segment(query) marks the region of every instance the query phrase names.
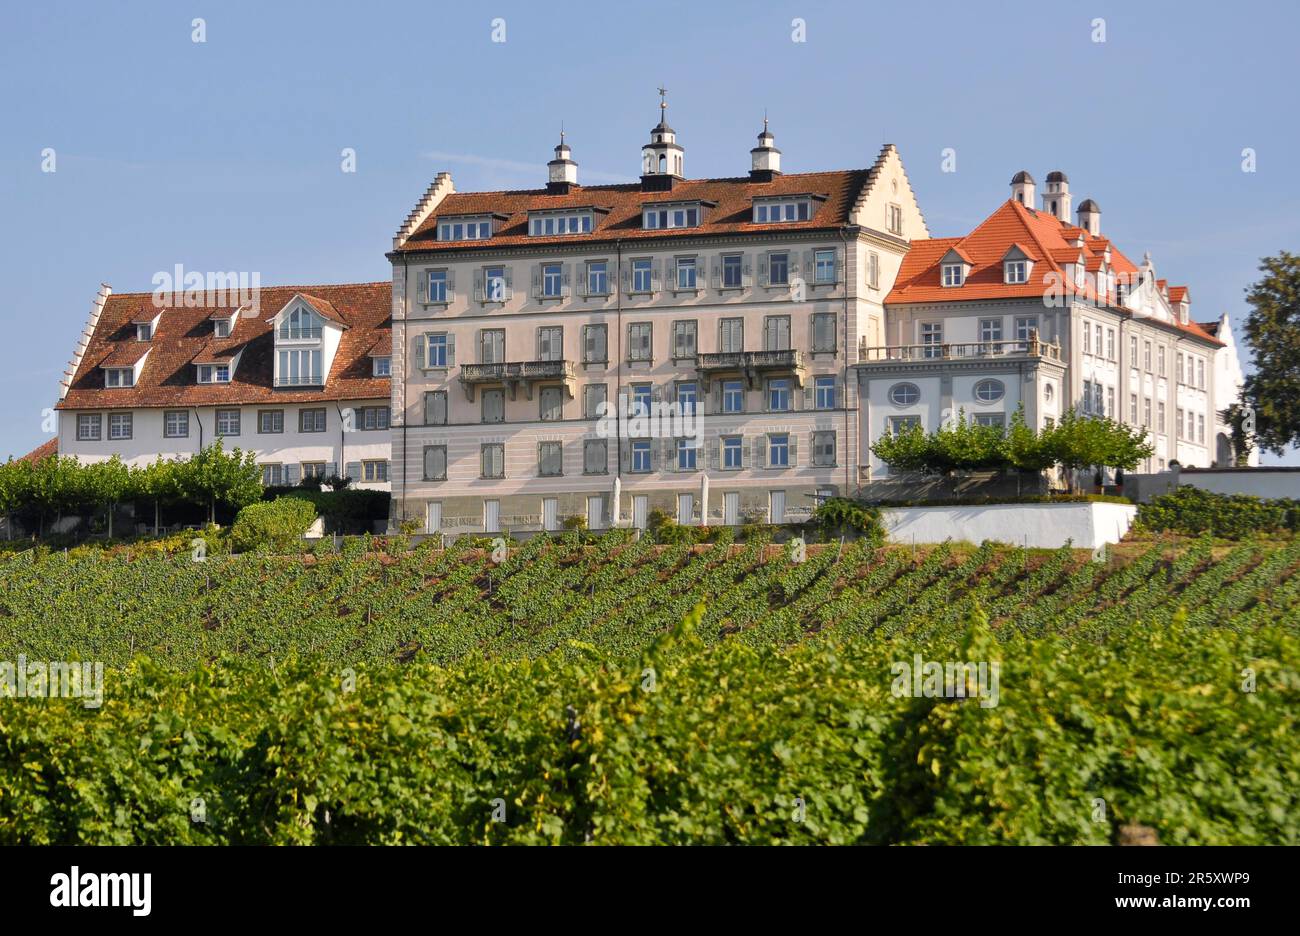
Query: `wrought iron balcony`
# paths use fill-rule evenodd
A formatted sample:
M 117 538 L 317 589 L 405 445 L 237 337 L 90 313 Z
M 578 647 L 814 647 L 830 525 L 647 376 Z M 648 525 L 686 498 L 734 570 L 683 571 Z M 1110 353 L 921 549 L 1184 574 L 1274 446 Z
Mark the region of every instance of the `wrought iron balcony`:
M 738 373 L 744 375 L 751 387 L 757 387 L 760 375 L 774 373 L 789 373 L 795 377 L 796 385 L 801 384 L 803 371 L 802 352 L 796 349 L 776 350 L 702 353 L 696 355 L 696 368 L 707 381 L 715 376 L 730 373 Z
M 515 399 L 520 385 L 524 388 L 527 399 L 532 399 L 535 382 L 562 381 L 568 396 L 572 400 L 576 383 L 576 369 L 573 361 L 557 360 L 465 364 L 461 366 L 459 379 L 467 394 L 468 400 L 473 400 L 475 386 L 488 385 L 501 385 L 509 390 L 511 399 Z
M 927 364 L 951 360 L 983 360 L 1014 357 L 1030 357 L 1062 362 L 1062 351 L 1060 343 L 1049 343 L 1032 336 L 1026 340 L 959 343 L 933 343 L 914 345 L 884 346 L 868 347 L 864 339 L 859 348 L 859 359 L 863 363 L 913 362 Z

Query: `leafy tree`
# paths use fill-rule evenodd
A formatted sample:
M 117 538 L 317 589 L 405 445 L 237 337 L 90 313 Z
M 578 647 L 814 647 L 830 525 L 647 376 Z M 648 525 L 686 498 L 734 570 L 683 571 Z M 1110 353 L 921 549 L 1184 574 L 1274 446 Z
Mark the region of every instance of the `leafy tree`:
M 1261 447 L 1281 454 L 1288 445 L 1300 443 L 1300 257 L 1283 250 L 1278 256 L 1264 258 L 1259 267 L 1264 277 L 1247 288 L 1247 300 L 1252 308 L 1246 322 L 1244 334 L 1253 352 L 1255 371 L 1246 378 L 1243 393 L 1244 403 L 1254 410 L 1256 437 Z
M 176 461 L 165 461 L 160 457 L 154 462 L 140 468 L 132 468 L 132 491 L 137 496 L 150 499 L 154 504 L 154 535 L 158 535 L 160 524 L 160 508 L 163 503 L 169 503 L 181 498 L 183 494 L 181 483 L 181 464 Z
M 893 470 L 901 472 L 939 470 L 933 467 L 934 461 L 931 440 L 919 425 L 912 425 L 883 435 L 872 445 L 871 450 L 875 456 L 888 464 Z
M 6 520 L 6 538 L 12 539 L 12 513 L 28 505 L 31 500 L 32 473 L 30 463 L 11 459 L 0 467 L 0 510 L 4 513 Z
M 215 509 L 218 501 L 236 510 L 261 499 L 261 473 L 255 461 L 255 454 L 235 448 L 228 454 L 223 451 L 223 442 L 219 439 L 186 461 L 178 463 L 179 487 L 185 496 L 208 505 L 210 523 L 215 521 Z
M 113 535 L 113 516 L 117 504 L 128 496 L 131 489 L 131 472 L 115 453 L 109 460 L 89 464 L 80 468 L 79 488 L 81 495 L 96 506 L 106 509 L 108 515 L 107 532 L 110 539 Z
M 1108 467 L 1132 471 L 1142 461 L 1154 454 L 1154 448 L 1147 440 L 1145 428 L 1131 428 L 1106 418 L 1083 417 L 1068 409 L 1052 428 L 1044 430 L 1040 438 L 1046 454 L 1050 455 L 1053 462 L 1071 473 L 1088 468 Z

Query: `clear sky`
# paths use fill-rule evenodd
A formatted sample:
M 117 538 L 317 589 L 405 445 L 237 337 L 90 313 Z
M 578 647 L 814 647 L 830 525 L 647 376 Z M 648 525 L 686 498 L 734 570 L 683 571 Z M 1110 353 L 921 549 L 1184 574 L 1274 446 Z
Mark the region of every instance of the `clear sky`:
M 963 234 L 1006 198 L 1014 171 L 1066 171 L 1077 203 L 1088 196 L 1101 204 L 1103 229 L 1135 261 L 1150 249 L 1159 275 L 1190 287 L 1196 320 L 1245 315 L 1244 292 L 1262 256 L 1300 248 L 1300 133 L 1295 102 L 1300 4 L 1287 2 L 914 2 L 508 3 L 167 2 L 61 3 L 5 3 L 0 15 L 0 278 L 6 286 L 0 347 L 0 456 L 23 453 L 46 439 L 41 424 L 101 280 L 119 291 L 150 290 L 154 273 L 173 269 L 258 272 L 264 285 L 372 281 L 391 275 L 383 255 L 395 230 L 438 171 L 450 170 L 459 190 L 538 187 L 562 121 L 585 183 L 632 180 L 657 110 L 656 85 L 664 84 L 689 177 L 743 175 L 766 108 L 787 172 L 868 166 L 885 141 L 898 145 L 933 235 Z M 344 147 L 356 150 L 356 173 L 340 171 Z M 1242 172 L 1242 149 L 1254 148 L 1257 172 Z M 942 172 L 944 149 L 956 150 L 956 172 Z M 205 19 L 206 42 L 192 41 L 196 16 Z M 42 172 L 45 149 L 54 150 L 54 172 Z M 494 18 L 504 19 L 504 42 L 494 42 Z M 804 42 L 793 41 L 796 17 L 804 21 Z

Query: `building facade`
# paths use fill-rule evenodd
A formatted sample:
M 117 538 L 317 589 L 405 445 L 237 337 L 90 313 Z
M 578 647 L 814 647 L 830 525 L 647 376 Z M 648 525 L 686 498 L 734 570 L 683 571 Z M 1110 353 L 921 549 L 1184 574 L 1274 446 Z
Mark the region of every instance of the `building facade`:
M 1023 170 L 1013 178 L 1011 197 L 967 236 L 914 241 L 885 304 L 887 341 L 863 348 L 856 370 L 861 396 L 863 482 L 889 477 L 889 467 L 870 455 L 870 445 L 884 434 L 912 424 L 931 432 L 952 418 L 1005 426 L 1018 409 L 1033 429 L 1049 427 L 1067 409 L 1146 428 L 1156 451 L 1140 470 L 1161 471 L 1175 460 L 1186 466 L 1210 466 L 1216 459 L 1216 402 L 1240 391 L 1240 368 L 1233 375 L 1226 361 L 1236 351 L 1190 318 L 1190 292 L 1158 278 L 1149 255 L 1136 265 L 1100 232 L 1100 207 L 1089 198 L 1079 205 L 1076 224 L 1070 220 L 1071 198 L 1068 178 L 1061 171 L 1048 174 L 1040 208 L 1035 206 L 1035 180 Z
M 751 153 L 747 176 L 696 180 L 686 177 L 684 150 L 663 114 L 642 150 L 640 183 L 583 187 L 568 144 L 557 145 L 544 189 L 457 194 L 448 174 L 440 174 L 395 237 L 393 251 L 393 521 L 415 520 L 432 532 L 458 533 L 557 529 L 578 517 L 590 528 L 646 524 L 655 510 L 684 523 L 782 522 L 808 515 L 817 497 L 856 491 L 860 450 L 857 389 L 850 377 L 860 346 L 884 342 L 884 301 L 913 238 L 928 235 L 897 151 L 887 145 L 869 169 L 787 174 L 766 125 Z
M 390 283 L 359 285 L 261 288 L 253 301 L 213 305 L 197 296 L 162 302 L 152 293 L 113 294 L 106 285 L 97 297 L 56 404 L 58 453 L 92 463 L 116 455 L 131 466 L 191 455 L 220 437 L 225 447 L 254 452 L 266 484 L 295 484 L 305 475 L 348 475 L 359 488 L 389 489 Z

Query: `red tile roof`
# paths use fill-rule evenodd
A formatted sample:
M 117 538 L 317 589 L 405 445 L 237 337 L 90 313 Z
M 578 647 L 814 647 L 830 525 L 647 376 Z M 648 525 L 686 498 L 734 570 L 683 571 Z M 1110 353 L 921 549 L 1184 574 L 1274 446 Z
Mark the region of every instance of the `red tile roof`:
M 639 184 L 575 187 L 565 194 L 549 194 L 546 189 L 449 194 L 400 247 L 399 252 L 457 249 L 494 248 L 516 245 L 568 244 L 617 239 L 643 239 L 739 233 L 828 229 L 848 223 L 858 197 L 871 173 L 869 169 L 781 175 L 768 182 L 756 182 L 747 177 L 680 181 L 671 191 L 643 192 Z M 529 211 L 589 208 L 597 208 L 592 233 L 545 237 L 528 235 Z M 699 227 L 680 229 L 642 229 L 642 204 L 685 201 L 713 202 Z M 752 223 L 752 198 L 796 195 L 815 195 L 812 217 L 808 221 L 761 224 Z M 504 216 L 491 239 L 447 242 L 436 240 L 436 229 L 440 217 L 495 214 Z
M 135 340 L 133 331 L 131 337 L 124 341 L 114 345 L 109 353 L 99 362 L 98 367 L 131 367 L 147 354 L 151 346 L 151 342 L 144 342 Z
M 58 446 L 57 436 L 43 443 L 33 450 L 18 458 L 17 461 L 26 462 L 38 462 L 51 455 L 57 454 Z
M 1063 267 L 1082 258 L 1087 272 L 1099 271 L 1109 249 L 1109 269 L 1120 275 L 1133 275 L 1140 271 L 1108 238 L 1089 235 L 1085 229 L 1061 222 L 1051 214 L 1029 208 L 1010 198 L 965 237 L 912 240 L 886 304 L 946 302 L 1016 298 L 1041 298 L 1048 287 L 1055 282 L 1057 290 L 1096 298 L 1095 285 L 1090 283 L 1077 289 Z M 1004 282 L 1003 258 L 1014 245 L 1036 261 L 1028 283 L 1012 285 Z M 944 287 L 941 281 L 940 261 L 951 249 L 971 259 L 971 268 L 961 287 Z M 1183 325 L 1175 319 L 1170 325 L 1211 344 L 1221 343 L 1193 321 Z M 1170 298 L 1187 295 L 1187 287 L 1169 287 Z
M 237 317 L 230 338 L 216 339 L 213 335 L 213 307 L 165 307 L 150 342 L 137 342 L 131 320 L 152 309 L 153 293 L 115 293 L 108 298 L 67 394 L 56 408 L 73 409 L 187 406 L 388 398 L 390 394 L 390 379 L 374 376 L 369 353 L 376 342 L 391 334 L 391 282 L 299 287 L 262 287 L 259 315 Z M 301 294 L 331 320 L 346 326 L 324 388 L 273 388 L 274 337 L 268 320 L 295 296 Z M 151 348 L 135 387 L 105 390 L 102 368 L 104 362 L 116 362 Z M 195 362 L 225 362 L 242 349 L 241 360 L 229 384 L 197 384 Z

